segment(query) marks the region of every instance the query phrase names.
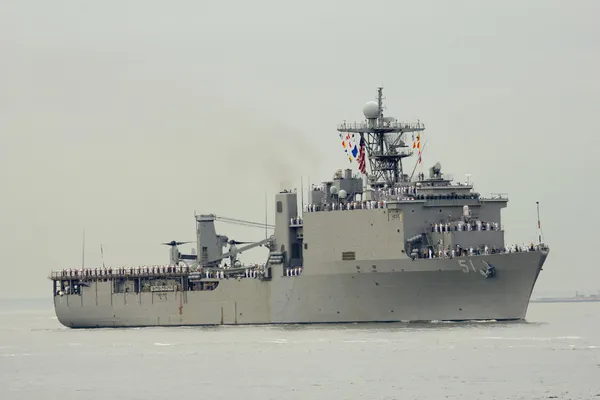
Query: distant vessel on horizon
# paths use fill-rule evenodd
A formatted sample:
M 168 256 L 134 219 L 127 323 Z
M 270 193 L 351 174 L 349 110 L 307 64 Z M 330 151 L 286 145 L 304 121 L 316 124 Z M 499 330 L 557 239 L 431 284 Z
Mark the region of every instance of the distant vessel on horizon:
M 596 294 L 592 294 L 587 296 L 579 294 L 580 293 L 576 292 L 574 297 L 543 297 L 535 299 L 530 300 L 531 303 L 542 303 L 573 302 L 600 302 L 600 291 Z

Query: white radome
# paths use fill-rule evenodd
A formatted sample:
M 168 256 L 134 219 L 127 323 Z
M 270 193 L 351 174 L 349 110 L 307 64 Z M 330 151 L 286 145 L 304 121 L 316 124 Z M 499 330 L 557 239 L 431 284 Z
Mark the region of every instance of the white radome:
M 378 103 L 374 101 L 371 101 L 366 103 L 363 107 L 363 113 L 366 119 L 374 119 L 378 118 L 379 114 L 379 108 Z

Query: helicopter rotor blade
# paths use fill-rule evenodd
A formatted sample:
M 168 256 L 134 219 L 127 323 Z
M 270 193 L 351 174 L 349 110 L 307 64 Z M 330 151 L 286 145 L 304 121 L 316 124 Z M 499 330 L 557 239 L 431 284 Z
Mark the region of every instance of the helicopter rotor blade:
M 165 243 L 161 243 L 162 245 L 175 246 L 191 243 L 195 243 L 191 241 L 184 242 L 170 241 L 172 242 Z
M 253 243 L 255 242 L 241 241 L 231 240 L 230 239 L 229 244 L 237 245 L 242 244 L 246 244 Z

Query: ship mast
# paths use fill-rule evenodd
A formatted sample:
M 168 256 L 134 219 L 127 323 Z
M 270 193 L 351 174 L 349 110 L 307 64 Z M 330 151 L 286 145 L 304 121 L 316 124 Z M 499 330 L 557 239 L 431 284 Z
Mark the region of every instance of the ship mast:
M 353 141 L 358 142 L 364 137 L 366 153 L 368 157 L 371 174 L 368 177 L 367 182 L 372 187 L 392 186 L 404 182 L 409 182 L 410 178 L 403 170 L 402 159 L 414 155 L 406 141 L 406 134 L 423 131 L 425 127 L 421 122 L 413 123 L 402 123 L 391 117 L 383 117 L 383 87 L 379 87 L 377 101 L 371 101 L 365 104 L 363 111 L 366 121 L 362 122 L 346 123 L 339 125 L 337 130 L 345 134 L 359 134 L 360 136 Z

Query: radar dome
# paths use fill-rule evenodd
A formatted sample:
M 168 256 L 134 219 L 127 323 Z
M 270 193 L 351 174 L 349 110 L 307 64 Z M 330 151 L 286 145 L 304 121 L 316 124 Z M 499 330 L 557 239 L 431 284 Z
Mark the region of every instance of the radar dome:
M 379 115 L 379 108 L 378 103 L 374 101 L 370 101 L 365 104 L 363 108 L 363 112 L 364 116 L 368 119 L 376 119 Z
M 339 198 L 343 199 L 346 198 L 347 194 L 347 193 L 344 189 L 340 190 L 338 194 Z
M 330 191 L 331 194 L 334 195 L 338 193 L 338 189 L 337 186 L 331 186 Z

